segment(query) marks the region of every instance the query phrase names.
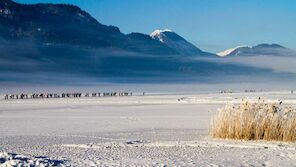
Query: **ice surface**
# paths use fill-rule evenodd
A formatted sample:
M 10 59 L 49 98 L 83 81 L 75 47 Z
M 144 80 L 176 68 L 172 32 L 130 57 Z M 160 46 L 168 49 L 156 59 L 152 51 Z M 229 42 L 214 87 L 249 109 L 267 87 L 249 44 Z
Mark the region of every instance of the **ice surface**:
M 55 160 L 45 157 L 29 157 L 29 156 L 13 154 L 13 153 L 0 152 L 0 167 L 36 167 L 34 166 L 39 167 L 53 166 L 62 167 L 67 167 L 71 165 L 66 161 L 62 160 Z
M 1 155 L 8 153 L 16 153 L 33 161 L 38 156 L 51 157 L 52 160 L 61 160 L 67 162 L 73 166 L 193 166 L 296 166 L 296 143 L 282 143 L 278 142 L 217 140 L 207 137 L 211 118 L 218 108 L 229 102 L 237 103 L 243 98 L 255 100 L 259 97 L 275 102 L 282 100 L 284 104 L 296 105 L 296 95 L 288 91 L 280 92 L 238 93 L 227 94 L 213 93 L 185 94 L 180 93 L 166 94 L 147 94 L 147 96 L 119 97 L 68 99 L 48 99 L 0 101 L 0 149 Z

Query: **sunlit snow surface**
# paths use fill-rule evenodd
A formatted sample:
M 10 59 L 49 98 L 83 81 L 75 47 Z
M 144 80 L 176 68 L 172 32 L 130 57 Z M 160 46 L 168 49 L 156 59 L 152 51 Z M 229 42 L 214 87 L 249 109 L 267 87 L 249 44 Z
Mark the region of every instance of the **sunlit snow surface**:
M 243 46 L 238 46 L 234 48 L 227 49 L 227 50 L 217 53 L 218 56 L 223 57 L 227 56 L 233 52 L 234 51 L 240 48 L 247 47 L 249 46 L 245 45 L 241 45 Z
M 229 102 L 239 103 L 243 97 L 254 101 L 260 97 L 272 102 L 284 101 L 282 103 L 296 105 L 296 96 L 289 91 L 281 92 L 237 93 L 230 94 L 210 93 L 188 94 L 183 93 L 165 94 L 152 94 L 146 93 L 146 96 L 120 97 L 69 99 L 52 99 L 0 101 L 0 155 L 12 155 L 6 153 L 15 153 L 34 161 L 35 157 L 50 157 L 49 159 L 64 163 L 58 165 L 87 166 L 204 166 L 296 166 L 296 143 L 291 143 L 219 140 L 208 137 L 208 131 L 211 118 L 218 108 Z

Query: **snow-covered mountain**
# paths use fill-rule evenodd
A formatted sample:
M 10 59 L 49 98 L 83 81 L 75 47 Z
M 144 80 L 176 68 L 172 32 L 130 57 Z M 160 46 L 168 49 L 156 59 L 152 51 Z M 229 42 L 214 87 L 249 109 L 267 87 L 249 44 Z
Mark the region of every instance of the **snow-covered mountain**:
M 277 44 L 260 44 L 252 47 L 246 46 L 240 46 L 233 48 L 223 51 L 216 54 L 221 57 L 232 56 L 258 56 L 262 55 L 269 56 L 296 56 L 296 52 L 290 49 Z
M 234 53 L 237 54 L 241 52 L 239 51 L 245 48 L 250 48 L 248 46 L 244 45 L 240 46 L 239 46 L 232 48 L 228 49 L 224 51 L 217 53 L 218 56 L 223 57 L 231 55 L 229 54 L 233 55 Z
M 162 30 L 156 30 L 153 32 L 152 32 L 150 36 L 154 39 L 155 39 L 165 44 L 169 47 L 173 49 L 179 53 L 183 55 L 188 55 L 192 56 L 199 55 L 213 55 L 215 54 L 208 53 L 203 51 L 195 46 L 173 31 L 169 29 L 166 29 Z

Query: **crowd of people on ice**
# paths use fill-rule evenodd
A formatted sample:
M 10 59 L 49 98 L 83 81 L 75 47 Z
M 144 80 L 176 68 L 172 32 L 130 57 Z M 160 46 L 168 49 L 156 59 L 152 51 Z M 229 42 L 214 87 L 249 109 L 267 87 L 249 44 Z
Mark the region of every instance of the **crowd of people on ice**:
M 6 94 L 4 98 L 4 100 L 21 99 L 33 99 L 58 98 L 73 98 L 92 97 L 104 97 L 123 96 L 131 96 L 133 95 L 132 92 L 106 92 L 102 93 L 32 93 L 12 94 Z
M 259 90 L 247 89 L 249 90 L 244 90 L 245 93 L 250 93 L 263 92 L 263 90 Z M 223 94 L 227 94 L 236 93 L 232 90 L 221 90 L 220 93 Z M 289 91 L 292 93 L 290 94 L 294 94 L 294 90 Z

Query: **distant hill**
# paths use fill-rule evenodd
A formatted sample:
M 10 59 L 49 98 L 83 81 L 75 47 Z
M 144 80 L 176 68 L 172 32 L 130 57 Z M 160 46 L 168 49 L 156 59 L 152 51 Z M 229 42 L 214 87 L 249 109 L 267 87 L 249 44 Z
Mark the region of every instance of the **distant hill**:
M 282 46 L 278 44 L 261 44 L 251 47 L 245 46 L 241 46 L 229 49 L 225 51 L 216 54 L 222 57 L 231 56 L 258 56 L 262 55 L 269 56 L 295 56 L 296 58 L 296 52 L 288 48 Z

